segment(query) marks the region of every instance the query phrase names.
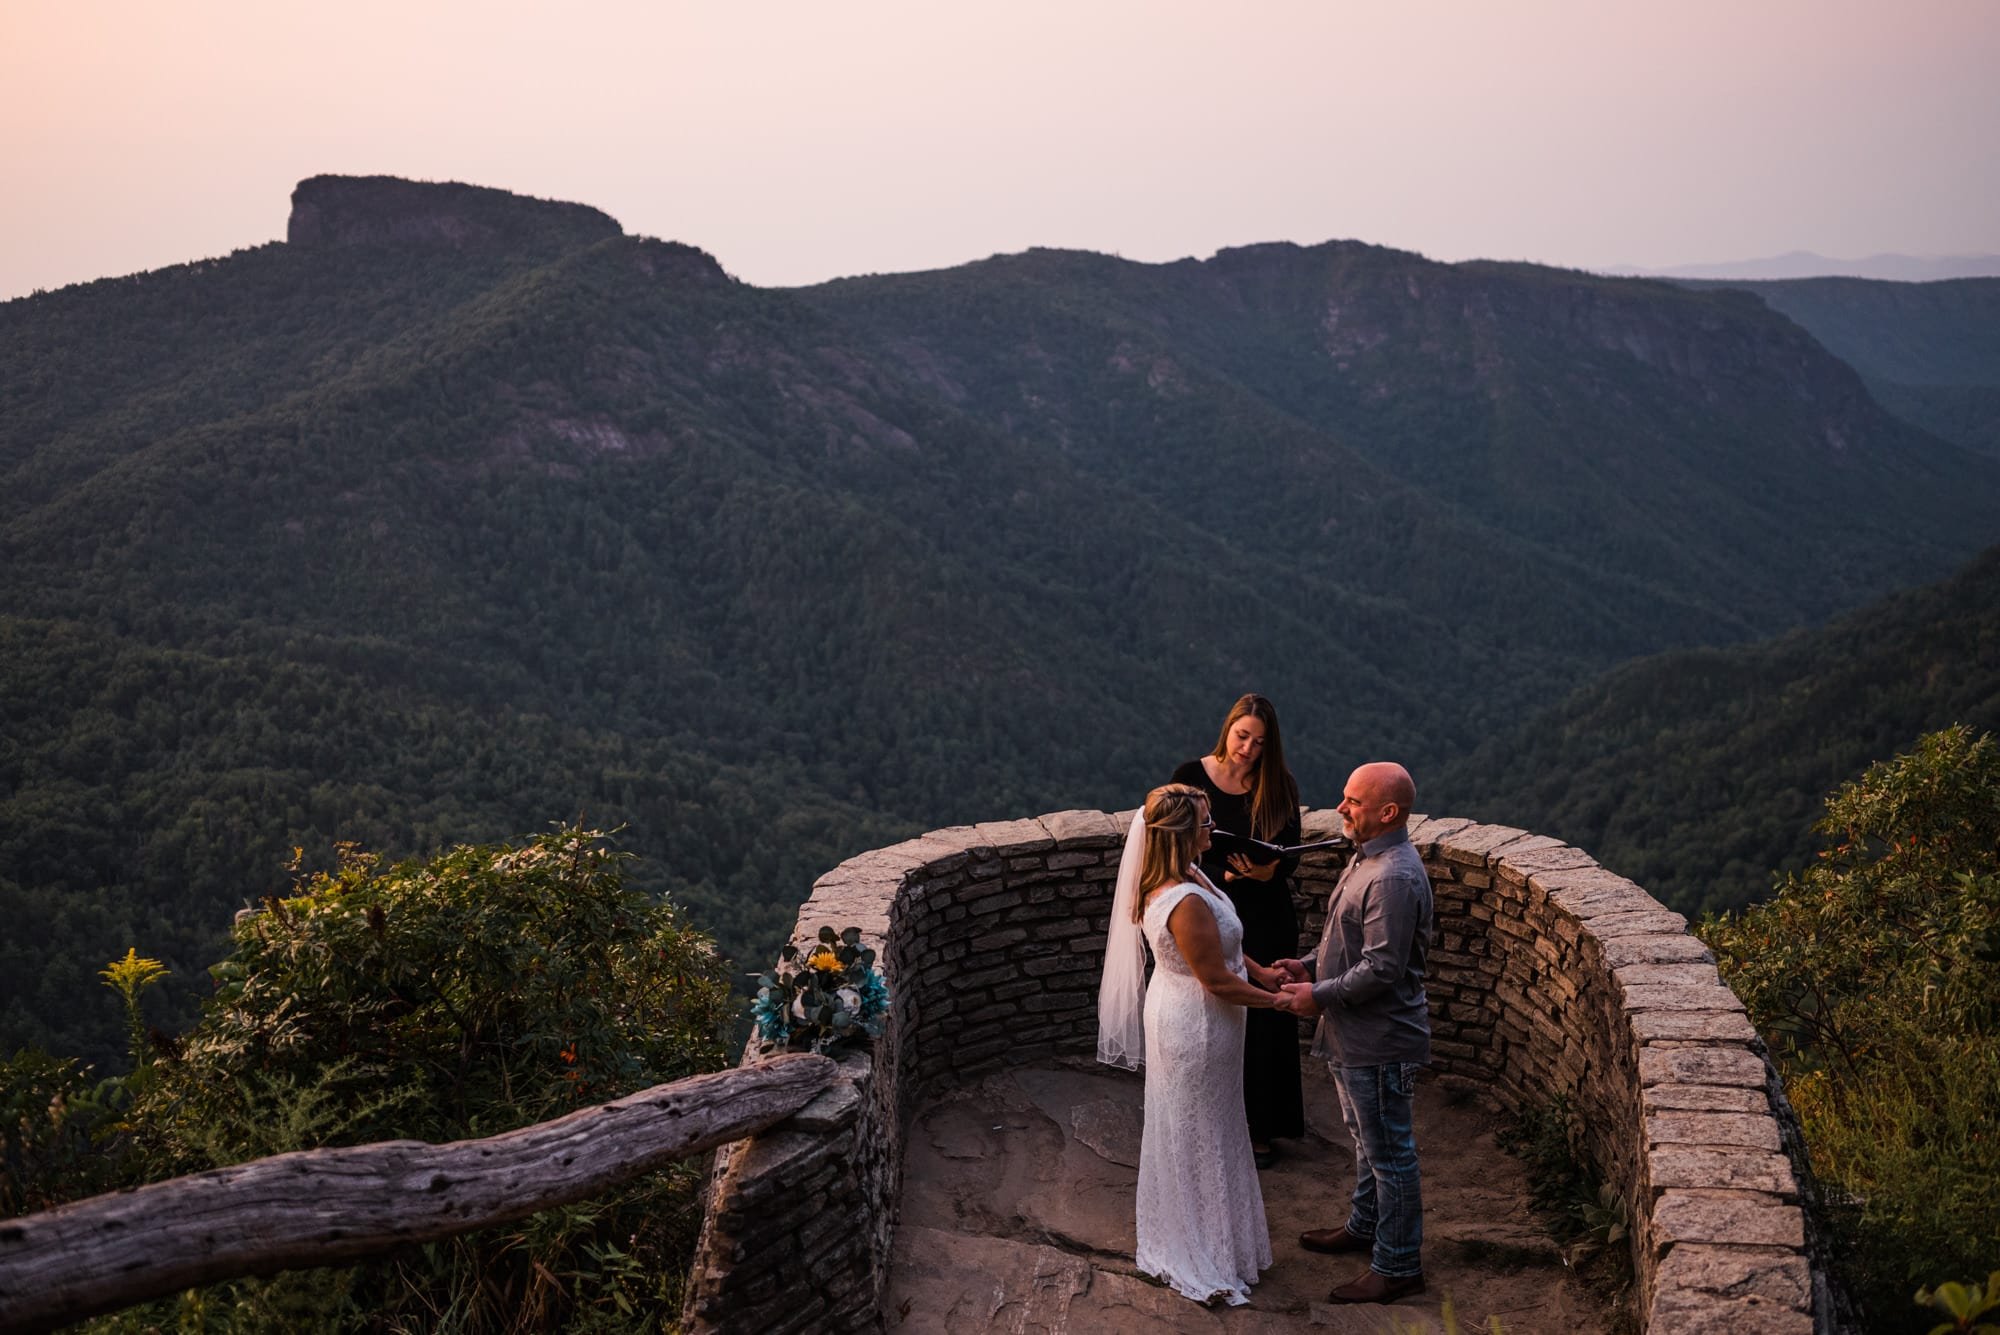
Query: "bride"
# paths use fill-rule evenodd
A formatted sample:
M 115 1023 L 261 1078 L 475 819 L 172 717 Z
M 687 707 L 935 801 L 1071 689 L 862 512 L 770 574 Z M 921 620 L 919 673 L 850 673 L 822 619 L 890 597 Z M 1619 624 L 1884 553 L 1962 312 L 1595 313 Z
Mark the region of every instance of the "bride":
M 1137 1267 L 1190 1299 L 1244 1304 L 1261 1271 L 1273 1264 L 1267 1224 L 1241 1093 L 1245 1008 L 1272 1008 L 1279 977 L 1241 954 L 1242 926 L 1230 902 L 1195 866 L 1214 829 L 1204 793 L 1188 784 L 1168 784 L 1150 792 L 1128 835 L 1114 899 L 1099 1006 L 1099 1060 L 1145 1071 L 1144 1114 L 1136 1207 Z M 1148 987 L 1141 931 L 1158 964 Z

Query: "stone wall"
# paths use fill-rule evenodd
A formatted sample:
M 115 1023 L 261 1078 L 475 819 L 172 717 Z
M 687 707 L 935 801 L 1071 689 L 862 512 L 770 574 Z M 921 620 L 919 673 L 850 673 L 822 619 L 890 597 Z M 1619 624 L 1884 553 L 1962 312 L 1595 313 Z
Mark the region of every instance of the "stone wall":
M 1813 1282 L 1795 1176 L 1780 1142 L 1776 1087 L 1753 1027 L 1683 918 L 1579 850 L 1518 830 L 1449 819 L 1421 819 L 1410 830 L 1434 883 L 1438 941 L 1430 958 L 1435 1068 L 1478 1080 L 1510 1108 L 1534 1106 L 1561 1092 L 1580 1117 L 1593 1158 L 1631 1208 L 1635 1264 L 1647 1332 L 1804 1332 L 1814 1330 Z
M 1430 977 L 1435 1069 L 1447 1078 L 1473 1080 L 1509 1109 L 1543 1105 L 1562 1093 L 1581 1120 L 1592 1155 L 1633 1210 L 1633 1254 L 1648 1332 L 1808 1332 L 1817 1325 L 1796 1180 L 1780 1145 L 1776 1085 L 1743 1009 L 1681 917 L 1576 849 L 1516 829 L 1416 816 L 1410 832 L 1434 880 L 1437 934 Z M 846 1056 L 838 1084 L 782 1127 L 719 1151 L 683 1321 L 691 1331 L 879 1331 L 901 1164 L 901 1133 L 914 1109 L 932 1096 L 1001 1066 L 1094 1053 L 1097 983 L 1117 861 L 1129 815 L 1069 811 L 1027 820 L 944 829 L 849 860 L 819 879 L 799 916 L 794 942 L 805 946 L 823 925 L 861 928 L 892 989 L 889 1022 L 872 1052 Z M 1307 946 L 1315 939 L 1342 856 L 1315 853 L 1302 864 L 1296 881 Z M 1307 813 L 1308 841 L 1338 832 L 1333 813 Z

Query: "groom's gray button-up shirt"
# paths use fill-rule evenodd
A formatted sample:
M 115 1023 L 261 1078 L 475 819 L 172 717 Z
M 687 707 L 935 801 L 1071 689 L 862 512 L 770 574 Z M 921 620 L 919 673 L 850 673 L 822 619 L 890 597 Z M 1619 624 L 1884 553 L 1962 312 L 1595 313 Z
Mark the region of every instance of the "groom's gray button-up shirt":
M 1337 1066 L 1372 1066 L 1396 1062 L 1426 1064 L 1430 1058 L 1428 1007 L 1423 981 L 1433 918 L 1432 887 L 1421 860 L 1402 827 L 1362 843 L 1332 893 L 1320 945 L 1311 960 L 1303 961 L 1314 978 L 1313 995 L 1322 1012 L 1313 1047 L 1314 1054 Z

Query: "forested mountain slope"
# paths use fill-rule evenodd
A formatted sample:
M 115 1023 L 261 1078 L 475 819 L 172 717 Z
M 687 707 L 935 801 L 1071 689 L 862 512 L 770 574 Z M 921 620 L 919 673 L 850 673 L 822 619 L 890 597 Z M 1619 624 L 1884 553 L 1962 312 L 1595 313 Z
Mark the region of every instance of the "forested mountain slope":
M 1309 562 L 1327 516 L 1367 503 L 1366 482 L 1343 475 L 1347 453 L 1533 548 L 1552 569 L 1573 563 L 1623 581 L 1627 594 L 1591 611 L 1610 638 L 1689 632 L 1685 605 L 1766 634 L 1941 570 L 1929 526 L 1983 540 L 1994 532 L 1991 461 L 1964 457 L 1881 411 L 1856 375 L 1796 326 L 1740 295 L 1516 265 L 1446 264 L 1352 242 L 1308 247 L 1277 244 L 1224 251 L 1207 261 L 1145 266 L 1089 254 L 1037 251 L 938 273 L 843 280 L 808 292 L 815 301 L 891 341 L 913 370 L 1010 429 L 1054 442 L 1084 466 L 1113 477 L 1145 473 L 1158 493 L 1189 480 L 1218 500 L 1217 525 L 1261 527 Z M 1542 591 L 1521 591 L 1517 611 L 1539 607 Z
M 1734 284 L 1791 318 L 1863 375 L 1876 398 L 1891 411 L 1943 437 L 2000 456 L 2000 278 L 1976 278 L 1914 283 L 1827 278 Z
M 1919 736 L 1956 722 L 2000 732 L 2000 548 L 1992 548 L 1943 583 L 1898 594 L 1825 626 L 1754 646 L 1669 653 L 1618 668 L 1548 712 L 1496 735 L 1440 772 L 1427 804 L 1532 828 L 1576 842 L 1682 911 L 1736 908 L 1769 894 L 1773 867 L 1798 868 L 1820 842 L 1811 832 L 1827 793 L 1873 761 L 1909 748 Z
M 832 849 L 875 846 L 916 832 L 908 822 L 835 795 L 782 757 L 752 768 L 725 764 L 673 742 L 471 701 L 411 660 L 400 674 L 386 651 L 369 661 L 350 644 L 293 654 L 162 649 L 82 623 L 0 618 L 0 922 L 0 1047 L 34 1037 L 52 1050 L 110 1060 L 117 1051 L 116 1001 L 96 977 L 124 941 L 172 962 L 176 1020 L 207 987 L 201 969 L 221 956 L 220 938 L 235 910 L 283 886 L 298 844 L 304 871 L 331 866 L 334 838 L 400 851 L 509 839 L 579 817 L 606 828 L 629 824 L 626 845 L 646 851 L 633 882 L 673 893 L 712 931 L 751 944 L 783 939 L 797 907 L 772 895 L 773 887 L 810 885 Z
M 355 836 L 398 855 L 576 816 L 626 829 L 649 884 L 676 894 L 740 957 L 768 953 L 818 867 L 914 828 L 1080 805 L 1122 807 L 1209 739 L 1227 701 L 1249 688 L 1278 698 L 1308 802 L 1326 802 L 1355 758 L 1392 753 L 1426 769 L 1629 655 L 1766 633 L 1939 570 L 1994 537 L 2000 468 L 1877 412 L 1846 368 L 1754 301 L 1531 269 L 1438 265 L 1366 247 L 1265 248 L 1169 267 L 1040 252 L 939 273 L 783 292 L 745 287 L 692 247 L 623 236 L 598 212 L 459 187 L 325 177 L 301 185 L 288 244 L 0 305 L 0 888 L 24 924 L 0 982 L 0 1046 L 38 1035 L 101 1057 L 117 1042 L 113 1007 L 91 1013 L 90 972 L 131 944 L 168 959 L 183 1016 L 231 908 L 281 887 L 288 850 Z M 1549 324 L 1549 310 L 1603 306 L 1618 315 Z

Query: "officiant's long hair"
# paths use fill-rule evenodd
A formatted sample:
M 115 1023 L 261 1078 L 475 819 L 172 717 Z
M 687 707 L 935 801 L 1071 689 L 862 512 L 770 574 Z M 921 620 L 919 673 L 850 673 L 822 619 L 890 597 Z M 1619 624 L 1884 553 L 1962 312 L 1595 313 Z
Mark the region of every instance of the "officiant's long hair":
M 1145 835 L 1139 880 L 1132 908 L 1133 922 L 1142 920 L 1146 899 L 1154 889 L 1186 880 L 1195 857 L 1195 844 L 1207 802 L 1206 794 L 1192 785 L 1174 783 L 1161 786 L 1149 792 L 1144 809 Z
M 1256 766 L 1248 796 L 1253 838 L 1270 841 L 1286 828 L 1299 804 L 1297 785 L 1285 762 L 1278 712 L 1268 699 L 1253 692 L 1239 697 L 1225 719 L 1212 754 L 1217 761 L 1227 760 L 1230 729 L 1244 716 L 1256 717 L 1265 727 L 1264 744 Z

